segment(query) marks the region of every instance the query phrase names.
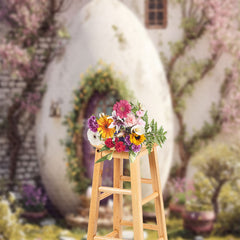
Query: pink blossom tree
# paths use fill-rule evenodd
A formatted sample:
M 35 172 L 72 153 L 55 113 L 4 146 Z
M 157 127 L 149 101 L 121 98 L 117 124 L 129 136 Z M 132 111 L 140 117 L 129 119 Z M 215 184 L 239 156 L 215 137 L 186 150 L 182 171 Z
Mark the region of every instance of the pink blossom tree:
M 0 10 L 0 18 L 5 25 L 9 27 L 4 39 L 0 41 L 0 70 L 8 72 L 12 79 L 20 79 L 25 82 L 25 86 L 20 94 L 12 101 L 12 105 L 8 109 L 6 121 L 7 125 L 6 131 L 9 142 L 10 162 L 10 174 L 9 178 L 11 185 L 14 180 L 18 155 L 21 146 L 26 136 L 34 121 L 34 115 L 38 109 L 43 91 L 39 89 L 39 85 L 42 79 L 41 77 L 46 69 L 48 63 L 54 55 L 54 50 L 56 46 L 57 33 L 61 26 L 55 19 L 55 16 L 62 8 L 64 0 L 2 0 Z M 43 53 L 38 54 L 38 49 L 40 44 L 40 40 L 46 38 L 50 39 L 48 46 Z M 20 134 L 18 125 L 22 121 L 23 115 L 26 122 L 23 136 Z
M 240 58 L 240 21 L 239 14 L 240 16 L 239 1 L 237 0 L 229 0 L 225 1 L 213 0 L 206 1 L 202 0 L 195 0 L 195 4 L 204 12 L 206 16 L 209 20 L 209 23 L 206 27 L 210 35 L 210 44 L 212 52 L 222 51 L 231 54 L 234 59 L 232 66 L 226 73 L 225 81 L 223 91 L 223 98 L 220 113 L 221 114 L 223 130 L 226 131 L 231 131 L 234 127 L 240 123 L 240 92 L 239 83 L 240 77 L 239 73 L 240 69 L 237 62 Z
M 223 1 L 219 0 L 175 0 L 181 6 L 182 16 L 183 39 L 170 45 L 172 52 L 172 56 L 168 59 L 163 55 L 166 65 L 167 77 L 171 92 L 173 105 L 179 127 L 179 132 L 177 141 L 181 163 L 178 173 L 179 176 L 184 177 L 190 159 L 193 153 L 197 151 L 202 145 L 211 139 L 222 130 L 230 130 L 232 126 L 239 123 L 240 117 L 239 102 L 239 69 L 234 62 L 239 60 L 240 56 L 240 33 L 239 29 L 240 25 L 239 17 L 240 13 L 238 0 L 227 0 Z M 191 137 L 187 136 L 183 115 L 185 107 L 185 100 L 193 92 L 195 84 L 200 81 L 215 68 L 216 64 L 224 52 L 233 56 L 233 67 L 226 72 L 224 87 L 225 91 L 222 91 L 222 100 L 219 105 L 214 107 L 211 112 L 212 122 L 210 123 L 206 122 L 201 129 L 195 132 Z M 193 47 L 205 33 L 209 38 L 209 57 L 204 60 L 200 60 L 195 56 L 189 56 L 188 50 Z

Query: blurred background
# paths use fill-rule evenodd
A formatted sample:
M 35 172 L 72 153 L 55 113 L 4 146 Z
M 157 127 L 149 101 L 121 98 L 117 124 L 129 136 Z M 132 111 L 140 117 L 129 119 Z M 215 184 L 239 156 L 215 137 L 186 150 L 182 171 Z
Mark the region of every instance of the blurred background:
M 0 240 L 48 240 L 56 239 L 63 240 L 86 239 L 86 235 L 91 194 L 91 182 L 95 152 L 86 138 L 88 116 L 102 112 L 111 113 L 113 104 L 121 98 L 142 102 L 151 117 L 157 120 L 167 132 L 167 140 L 163 147 L 158 149 L 158 156 L 169 239 L 240 239 L 240 130 L 240 68 L 239 64 L 240 52 L 240 2 L 236 0 L 35 0 L 0 0 L 0 221 Z M 101 202 L 98 232 L 104 234 L 112 230 L 112 197 Z M 144 222 L 156 222 L 154 204 L 150 203 L 143 206 Z M 112 161 L 107 161 L 104 166 L 103 185 L 112 186 Z M 131 199 L 124 196 L 124 219 L 131 219 Z M 149 177 L 149 167 L 145 158 L 141 158 L 142 177 Z M 124 228 L 123 239 L 133 239 L 132 228 Z M 145 239 L 152 240 L 157 239 L 157 233 L 145 230 Z M 151 187 L 142 185 L 143 197 L 152 193 Z M 124 160 L 124 175 L 130 175 L 128 161 Z M 124 188 L 130 188 L 130 184 L 125 184 Z

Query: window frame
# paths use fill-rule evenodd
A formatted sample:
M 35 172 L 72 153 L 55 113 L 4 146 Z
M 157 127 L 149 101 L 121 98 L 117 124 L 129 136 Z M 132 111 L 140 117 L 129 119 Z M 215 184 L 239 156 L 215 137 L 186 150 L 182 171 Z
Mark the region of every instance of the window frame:
M 160 10 L 156 8 L 150 9 L 149 6 L 149 1 L 152 1 L 150 0 L 145 0 L 145 26 L 149 29 L 163 29 L 167 27 L 167 0 L 162 0 L 163 2 L 163 8 L 164 9 Z M 149 18 L 149 13 L 152 12 L 156 12 L 154 13 L 162 12 L 163 14 L 163 23 L 161 24 L 151 23 L 150 19 Z M 156 5 L 158 0 L 151 0 L 154 1 Z M 154 21 L 156 21 L 156 17 L 155 15 Z

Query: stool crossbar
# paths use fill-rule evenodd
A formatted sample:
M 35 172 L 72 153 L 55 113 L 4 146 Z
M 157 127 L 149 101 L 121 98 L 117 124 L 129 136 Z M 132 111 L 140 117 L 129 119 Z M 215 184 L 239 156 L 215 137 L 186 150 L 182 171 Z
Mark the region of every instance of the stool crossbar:
M 123 176 L 123 159 L 129 159 L 129 154 L 125 152 L 119 153 L 115 151 L 113 154 L 113 187 L 108 187 L 102 186 L 102 175 L 104 162 L 100 162 L 95 164 L 94 168 L 92 186 L 92 194 L 90 206 L 88 229 L 87 240 L 124 240 L 122 237 L 122 227 L 124 226 L 133 227 L 134 235 L 134 240 L 144 240 L 143 233 L 143 229 L 154 230 L 158 232 L 158 240 L 167 240 L 167 236 L 165 218 L 162 194 L 157 156 L 156 146 L 153 147 L 152 151 L 149 155 L 149 162 L 151 175 L 151 179 L 141 178 L 140 169 L 140 157 L 144 155 L 148 154 L 148 150 L 143 146 L 139 154 L 133 163 L 130 162 L 130 176 Z M 97 236 L 97 224 L 100 201 L 113 194 L 113 231 L 105 236 Z M 143 223 L 142 206 L 152 200 L 155 200 L 156 224 L 147 224 Z M 133 221 L 125 221 L 123 218 L 123 195 L 130 195 L 132 199 L 132 209 Z M 141 183 L 152 184 L 153 193 L 142 199 Z M 110 152 L 108 151 L 99 152 L 99 148 L 96 148 L 95 157 L 95 162 Z M 123 181 L 131 182 L 131 189 L 123 189 Z

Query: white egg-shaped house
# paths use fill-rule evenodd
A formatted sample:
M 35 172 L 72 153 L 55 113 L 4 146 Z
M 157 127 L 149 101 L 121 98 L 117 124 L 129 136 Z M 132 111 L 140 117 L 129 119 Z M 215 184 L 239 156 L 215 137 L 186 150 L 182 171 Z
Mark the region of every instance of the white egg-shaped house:
M 48 68 L 46 74 L 45 78 L 47 85 L 47 90 L 44 96 L 41 110 L 37 116 L 36 127 L 36 133 L 37 151 L 42 179 L 51 200 L 63 214 L 74 211 L 79 203 L 79 196 L 71 190 L 73 186 L 69 181 L 66 175 L 66 163 L 64 160 L 66 157 L 64 147 L 60 144 L 60 140 L 65 139 L 67 134 L 66 127 L 62 123 L 65 115 L 69 113 L 73 108 L 73 91 L 79 86 L 80 74 L 86 72 L 89 66 L 94 66 L 101 58 L 105 63 L 114 63 L 114 69 L 120 72 L 127 77 L 127 86 L 133 91 L 136 98 L 144 104 L 145 108 L 149 111 L 149 115 L 157 120 L 159 124 L 164 126 L 167 131 L 167 140 L 162 149 L 158 149 L 158 153 L 162 185 L 164 185 L 168 176 L 171 164 L 174 139 L 173 134 L 173 114 L 171 100 L 167 83 L 162 65 L 160 61 L 158 53 L 154 47 L 144 27 L 130 10 L 123 4 L 117 0 L 93 0 L 82 8 L 74 17 L 68 29 L 71 38 L 68 42 L 64 53 L 62 57 L 53 61 Z M 50 116 L 50 109 L 53 101 L 58 101 L 60 99 L 59 104 L 61 111 L 61 118 L 55 118 Z M 141 161 L 142 175 L 146 177 L 149 173 L 148 163 L 145 158 Z M 146 195 L 152 192 L 151 186 L 147 186 L 143 185 L 143 194 Z

